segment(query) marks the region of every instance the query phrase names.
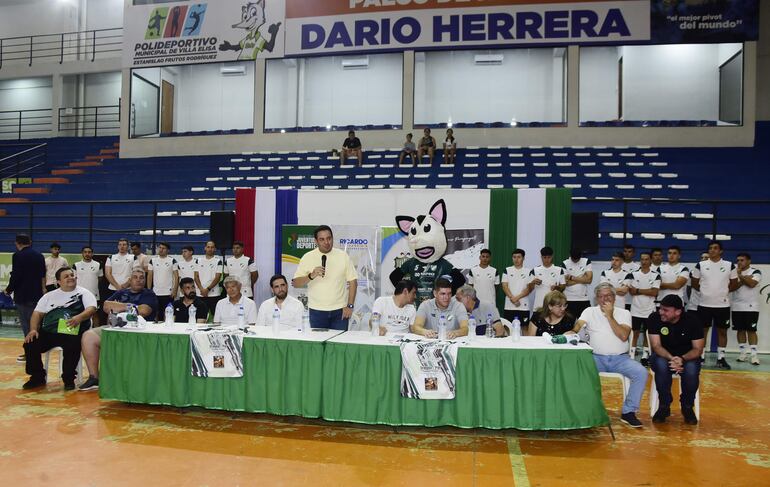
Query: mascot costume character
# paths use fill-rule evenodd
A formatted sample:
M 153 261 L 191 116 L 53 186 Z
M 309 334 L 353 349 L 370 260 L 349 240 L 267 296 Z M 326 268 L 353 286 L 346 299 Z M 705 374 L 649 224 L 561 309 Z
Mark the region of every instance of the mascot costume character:
M 417 289 L 416 306 L 426 300 L 433 298 L 433 288 L 435 280 L 442 277 L 451 281 L 453 294 L 461 286 L 465 283 L 465 279 L 460 271 L 452 266 L 444 257 L 447 247 L 447 242 L 445 226 L 447 212 L 443 198 L 432 205 L 428 215 L 419 215 L 415 218 L 410 216 L 397 216 L 396 221 L 398 228 L 406 237 L 413 256 L 392 272 L 389 277 L 394 286 L 402 279 L 408 279 L 416 283 Z

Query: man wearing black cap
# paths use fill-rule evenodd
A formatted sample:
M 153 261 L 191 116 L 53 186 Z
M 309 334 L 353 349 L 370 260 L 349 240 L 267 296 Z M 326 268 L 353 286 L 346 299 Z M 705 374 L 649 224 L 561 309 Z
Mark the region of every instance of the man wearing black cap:
M 700 355 L 705 345 L 705 340 L 702 326 L 698 320 L 689 314 L 684 314 L 684 304 L 678 295 L 667 295 L 661 301 L 659 310 L 651 315 L 648 322 L 648 330 L 652 352 L 650 364 L 655 376 L 655 382 L 660 401 L 659 406 L 653 417 L 653 422 L 663 423 L 670 414 L 670 405 L 673 400 L 671 390 L 673 373 L 678 373 L 681 378 L 681 394 L 680 398 L 681 408 L 685 423 L 695 425 L 698 421 L 693 409 L 696 393 L 699 387 Z

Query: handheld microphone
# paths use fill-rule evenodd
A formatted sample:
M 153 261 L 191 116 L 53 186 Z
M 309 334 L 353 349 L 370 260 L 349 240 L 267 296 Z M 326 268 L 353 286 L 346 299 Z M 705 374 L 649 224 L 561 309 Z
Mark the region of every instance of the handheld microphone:
M 321 258 L 321 264 L 325 275 L 326 264 L 327 260 L 327 256 L 326 255 L 322 255 Z

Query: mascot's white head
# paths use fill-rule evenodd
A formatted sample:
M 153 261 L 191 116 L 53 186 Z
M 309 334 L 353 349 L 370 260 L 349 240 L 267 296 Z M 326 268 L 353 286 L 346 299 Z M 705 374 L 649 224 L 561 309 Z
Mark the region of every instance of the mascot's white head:
M 434 203 L 430 210 L 428 215 L 420 215 L 415 218 L 410 216 L 396 216 L 396 222 L 401 232 L 407 236 L 408 244 L 414 257 L 419 261 L 426 264 L 435 262 L 444 256 L 447 248 L 447 241 L 445 232 L 446 214 L 446 208 L 443 198 Z

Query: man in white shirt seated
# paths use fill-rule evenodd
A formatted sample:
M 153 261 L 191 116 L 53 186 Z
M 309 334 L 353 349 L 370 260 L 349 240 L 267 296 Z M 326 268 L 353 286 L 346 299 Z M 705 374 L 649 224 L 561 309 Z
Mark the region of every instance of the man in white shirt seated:
M 648 374 L 644 366 L 632 359 L 629 355 L 629 348 L 628 339 L 631 332 L 631 315 L 629 311 L 622 308 L 615 307 L 615 291 L 613 285 L 609 283 L 601 283 L 595 289 L 596 305 L 585 309 L 576 323 L 578 327 L 586 326 L 589 336 L 595 362 L 599 372 L 618 373 L 630 379 L 630 388 L 622 407 L 621 421 L 632 427 L 638 428 L 643 425 L 637 418 L 635 414 L 639 409 L 640 402 L 646 385 Z
M 224 286 L 226 291 L 227 297 L 217 302 L 213 321 L 215 325 L 239 325 L 239 314 L 243 313 L 244 319 L 243 324 L 248 325 L 255 325 L 257 316 L 256 307 L 254 301 L 241 294 L 241 282 L 236 276 L 228 276 L 224 281 Z
M 382 296 L 376 299 L 373 305 L 372 312 L 372 316 L 379 314 L 380 318 L 379 331 L 380 337 L 389 334 L 404 334 L 409 333 L 410 326 L 414 321 L 416 314 L 416 310 L 414 304 L 416 298 L 417 288 L 415 283 L 409 280 L 402 280 L 396 283 L 393 296 Z M 370 317 L 370 328 L 372 325 L 372 320 Z
M 274 275 L 270 280 L 270 287 L 272 291 L 273 297 L 268 299 L 261 303 L 257 316 L 256 326 L 272 326 L 274 309 L 278 308 L 279 312 L 279 322 L 284 329 L 290 327 L 295 329 L 301 321 L 305 309 L 303 305 L 299 300 L 292 296 L 288 295 L 288 285 L 286 277 L 282 275 Z

